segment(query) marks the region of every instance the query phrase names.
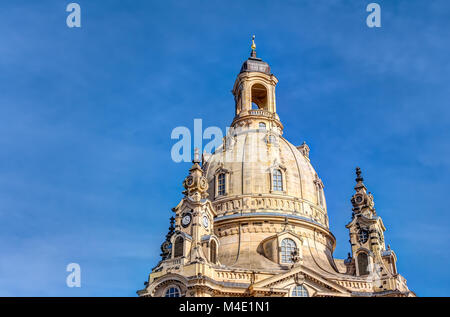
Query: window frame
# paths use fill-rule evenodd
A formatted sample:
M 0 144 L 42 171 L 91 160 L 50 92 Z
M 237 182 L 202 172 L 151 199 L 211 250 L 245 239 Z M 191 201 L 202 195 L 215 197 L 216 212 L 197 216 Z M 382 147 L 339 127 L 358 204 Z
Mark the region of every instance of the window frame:
M 173 258 L 183 257 L 184 256 L 184 252 L 185 238 L 182 236 L 180 235 L 175 238 L 173 248 Z M 181 255 L 179 255 L 179 253 L 181 250 Z M 176 242 L 181 240 L 181 244 L 180 242 Z M 180 244 L 182 245 L 180 246 L 179 246 Z M 178 246 L 178 249 L 177 247 Z
M 173 297 L 173 298 L 177 297 L 181 297 L 181 289 L 176 285 L 170 285 L 165 289 L 164 293 L 164 297 Z M 179 296 L 167 296 L 170 295 L 169 293 L 172 289 L 176 291 L 171 294 L 176 294 Z
M 217 195 L 220 196 L 224 196 L 226 192 L 226 174 L 222 172 L 223 173 L 219 173 L 217 177 L 218 182 Z
M 290 297 L 310 297 L 308 289 L 303 285 L 305 284 L 296 284 L 291 288 L 290 293 Z M 294 296 L 294 292 L 296 293 Z M 299 290 L 300 288 L 300 292 Z
M 281 240 L 280 245 L 280 259 L 279 259 L 281 264 L 293 264 L 294 262 L 292 258 L 292 252 L 295 251 L 299 252 L 298 251 L 297 243 L 291 238 L 290 237 L 286 237 Z M 285 241 L 289 241 L 289 243 L 292 242 L 293 246 L 291 245 L 285 246 L 287 245 L 283 245 Z
M 284 175 L 283 171 L 279 168 L 275 168 L 271 170 L 271 190 L 274 192 L 284 192 Z M 277 175 L 274 174 L 277 173 Z M 275 179 L 278 178 L 280 179 Z M 276 186 L 275 184 L 276 182 Z
M 216 171 L 214 175 L 214 198 L 216 198 L 229 195 L 228 194 L 229 186 L 229 178 L 230 172 L 224 168 L 220 167 Z M 223 186 L 224 186 L 223 192 L 219 191 L 219 177 L 223 174 L 224 176 L 224 182 Z

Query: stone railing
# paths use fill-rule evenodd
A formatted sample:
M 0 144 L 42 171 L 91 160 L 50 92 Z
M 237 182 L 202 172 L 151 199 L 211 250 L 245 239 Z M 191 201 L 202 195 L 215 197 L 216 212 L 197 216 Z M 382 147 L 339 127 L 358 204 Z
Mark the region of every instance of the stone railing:
M 335 282 L 340 285 L 348 288 L 362 290 L 371 290 L 372 288 L 372 287 L 371 283 L 359 281 L 344 281 L 336 280 Z
M 178 266 L 182 264 L 182 259 L 180 258 L 177 258 L 173 259 L 169 259 L 164 261 L 164 265 L 167 267 L 169 267 Z
M 253 115 L 262 116 L 270 118 L 273 118 L 274 116 L 274 114 L 268 111 L 260 109 L 253 109 L 248 111 L 249 115 Z
M 221 270 L 217 271 L 216 272 L 217 278 L 218 278 L 225 281 L 246 282 L 248 283 L 251 282 L 252 278 L 252 274 L 251 273 L 241 272 L 219 271 Z
M 286 198 L 280 198 L 265 196 L 259 197 L 251 197 L 233 198 L 212 202 L 219 215 L 227 215 L 242 211 L 246 212 L 259 210 L 262 211 L 279 211 L 277 212 L 289 211 L 294 214 L 298 214 L 315 221 L 323 225 L 328 226 L 328 221 L 326 212 L 305 201 Z

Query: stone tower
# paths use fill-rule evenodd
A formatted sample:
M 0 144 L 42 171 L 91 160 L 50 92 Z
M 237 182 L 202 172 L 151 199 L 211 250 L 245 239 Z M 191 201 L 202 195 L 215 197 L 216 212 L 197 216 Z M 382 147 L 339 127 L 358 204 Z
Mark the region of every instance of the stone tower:
M 336 240 L 330 230 L 323 183 L 311 163 L 307 143 L 295 146 L 283 137 L 283 126 L 277 113 L 275 90 L 278 80 L 271 72 L 270 66 L 256 55 L 256 46 L 253 39 L 250 56 L 243 64 L 232 89 L 235 103 L 235 116 L 222 145 L 211 154 L 204 154 L 201 160 L 197 151 L 194 156 L 193 165 L 183 183 L 185 188 L 183 200 L 172 210 L 175 214 L 162 248 L 162 259 L 152 271 L 144 289 L 138 291 L 139 296 L 413 296 L 404 279 L 396 270 L 396 256 L 384 243 L 384 224 L 375 212 L 372 194 L 368 194 L 358 168 L 356 192 L 352 199 L 354 219 L 346 226 L 350 231 L 351 252 L 346 260 L 333 258 Z

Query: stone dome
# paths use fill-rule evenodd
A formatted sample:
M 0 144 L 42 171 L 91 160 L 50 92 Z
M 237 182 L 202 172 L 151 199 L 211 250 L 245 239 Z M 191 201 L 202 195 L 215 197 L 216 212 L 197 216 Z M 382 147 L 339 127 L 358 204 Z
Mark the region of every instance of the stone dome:
M 219 147 L 207 160 L 204 167 L 209 185 L 209 199 L 213 202 L 219 216 L 233 215 L 237 212 L 242 213 L 276 214 L 287 215 L 315 223 L 328 228 L 328 220 L 322 182 L 310 162 L 309 155 L 309 149 L 306 144 L 296 147 L 280 135 L 276 128 L 272 129 L 260 128 L 258 120 L 254 120 L 257 125 L 256 127 L 249 126 L 236 129 L 230 129 L 230 134 L 224 139 L 226 143 Z M 219 192 L 218 176 L 224 174 L 226 182 L 224 192 Z M 274 170 L 281 172 L 280 188 L 274 188 Z
M 271 271 L 275 272 L 287 270 L 293 255 L 281 247 L 287 240 L 293 246 L 304 265 L 313 267 L 318 261 L 328 271 L 337 271 L 331 258 L 335 245 L 335 239 L 330 231 L 322 182 L 309 161 L 309 147 L 305 144 L 296 147 L 285 139 L 282 135 L 284 128 L 276 111 L 275 89 L 278 79 L 271 73 L 268 64 L 257 58 L 253 46 L 251 57 L 247 60 L 237 77 L 232 90 L 235 102 L 235 116 L 222 144 L 211 154 L 204 154 L 202 168 L 208 184 L 208 198 L 215 210 L 214 231 L 218 238 L 220 251 L 218 257 L 221 264 L 229 267 Z

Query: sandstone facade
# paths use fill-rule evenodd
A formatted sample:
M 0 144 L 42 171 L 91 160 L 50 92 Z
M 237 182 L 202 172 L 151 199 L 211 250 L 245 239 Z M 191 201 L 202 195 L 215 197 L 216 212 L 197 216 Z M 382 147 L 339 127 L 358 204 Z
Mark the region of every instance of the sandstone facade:
M 235 117 L 222 145 L 213 154 L 195 155 L 192 167 L 183 184 L 186 189 L 182 200 L 173 210 L 175 214 L 162 248 L 162 259 L 152 271 L 144 289 L 137 292 L 141 296 L 415 296 L 407 287 L 406 280 L 397 272 L 395 252 L 385 245 L 384 236 L 385 226 L 375 210 L 373 197 L 364 185 L 361 171 L 357 169 L 355 192 L 352 198 L 352 220 L 347 226 L 350 236 L 351 251 L 347 259 L 333 259 L 336 240 L 330 230 L 323 184 L 310 161 L 308 144 L 294 146 L 283 137 L 283 126 L 276 112 L 275 90 L 278 80 L 271 72 L 269 65 L 256 56 L 254 45 L 251 56 L 243 65 L 232 90 L 235 100 Z

